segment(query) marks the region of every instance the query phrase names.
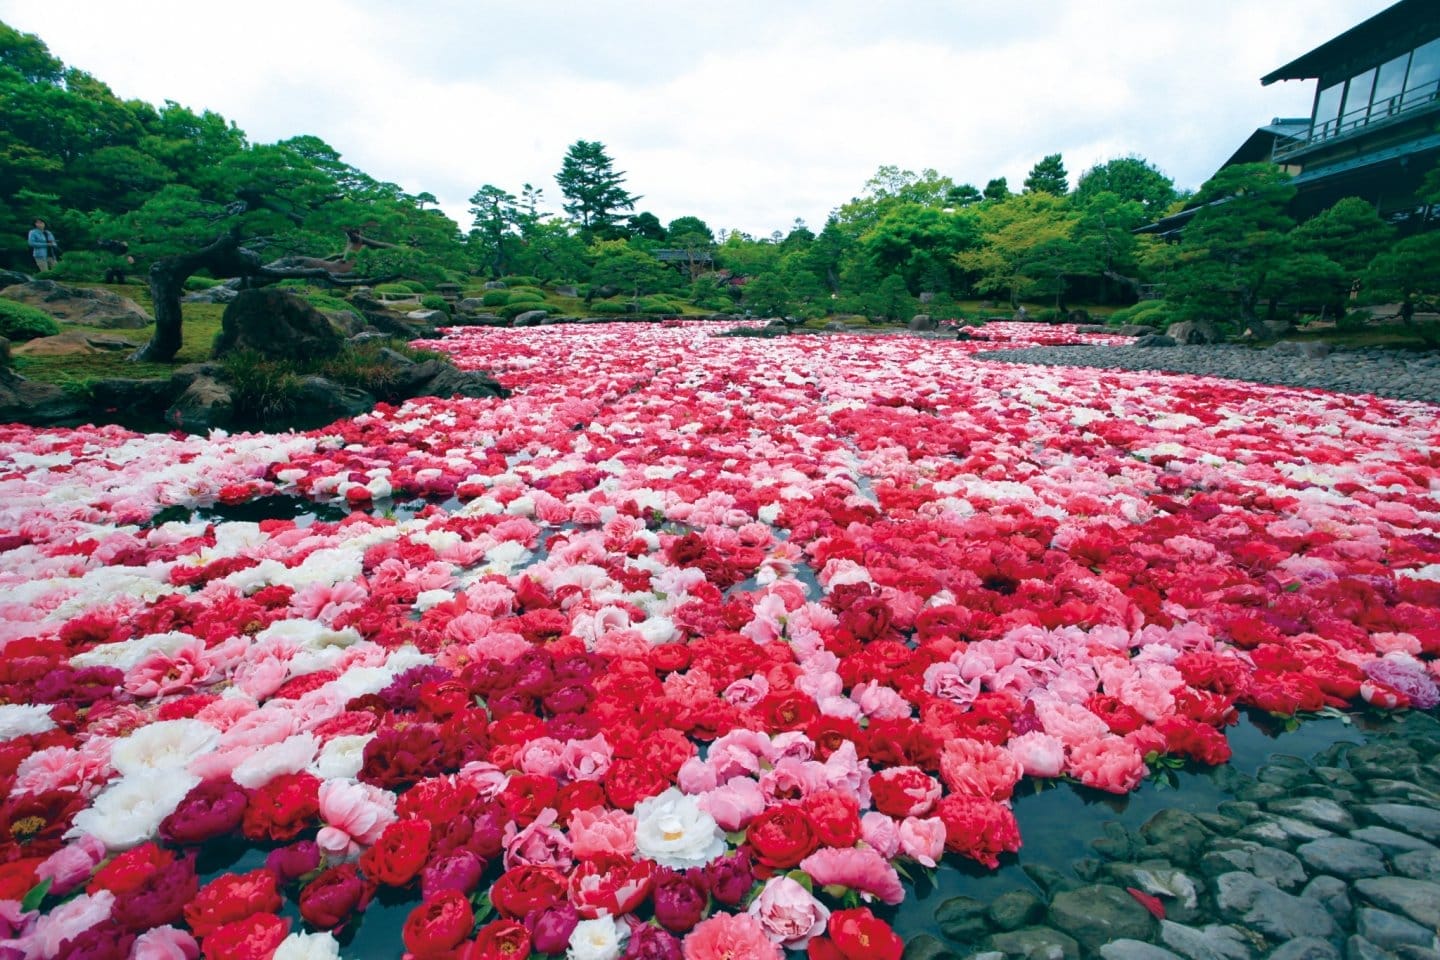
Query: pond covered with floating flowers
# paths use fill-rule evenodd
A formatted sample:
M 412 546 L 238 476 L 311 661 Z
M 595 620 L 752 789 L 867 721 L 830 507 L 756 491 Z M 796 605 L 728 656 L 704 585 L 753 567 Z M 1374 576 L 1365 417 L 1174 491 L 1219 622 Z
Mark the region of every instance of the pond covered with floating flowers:
M 435 346 L 503 381 L 510 398 L 411 401 L 305 434 L 190 436 L 0 427 L 0 957 L 527 957 L 898 957 L 929 890 L 1012 869 L 1029 837 L 1015 813 L 1041 796 L 1122 797 L 1165 775 L 1187 789 L 1230 758 L 1236 721 L 1346 711 L 1433 711 L 1440 696 L 1440 422 L 1436 406 L 1191 377 L 982 363 L 971 354 L 1008 343 L 1106 342 L 1068 329 L 992 323 L 983 343 L 856 335 L 729 340 L 692 323 L 456 331 Z

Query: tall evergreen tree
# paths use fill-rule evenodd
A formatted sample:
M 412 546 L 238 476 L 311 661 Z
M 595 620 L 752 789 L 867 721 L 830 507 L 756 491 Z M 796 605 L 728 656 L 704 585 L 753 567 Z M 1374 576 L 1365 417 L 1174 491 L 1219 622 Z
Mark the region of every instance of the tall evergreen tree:
M 1032 167 L 1023 184 L 1025 192 L 1043 192 L 1058 196 L 1065 196 L 1068 191 L 1068 177 L 1060 153 L 1045 156 Z
M 632 210 L 638 198 L 624 190 L 624 173 L 613 170 L 613 163 L 601 142 L 578 140 L 568 150 L 556 179 L 566 201 L 562 206 L 586 234 L 604 236 L 611 232 L 619 220 L 621 211 Z

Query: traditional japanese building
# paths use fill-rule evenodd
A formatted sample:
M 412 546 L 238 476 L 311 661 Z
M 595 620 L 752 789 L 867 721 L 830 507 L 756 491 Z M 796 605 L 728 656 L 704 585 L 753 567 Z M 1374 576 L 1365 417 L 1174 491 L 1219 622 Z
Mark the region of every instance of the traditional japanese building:
M 1329 205 L 1342 196 L 1359 196 L 1374 202 L 1384 217 L 1404 220 L 1429 214 L 1414 196 L 1423 176 L 1440 160 L 1440 3 L 1435 0 L 1403 0 L 1261 78 L 1263 86 L 1286 80 L 1317 80 L 1308 128 L 1300 135 L 1276 140 L 1273 156 L 1275 162 L 1299 168 L 1293 183 L 1300 189 L 1296 213 L 1303 217 Z
M 1223 166 L 1270 159 L 1288 169 L 1298 190 L 1292 213 L 1303 220 L 1345 196 L 1358 196 L 1373 202 L 1383 217 L 1411 229 L 1440 220 L 1440 208 L 1432 208 L 1416 199 L 1422 178 L 1440 162 L 1440 0 L 1403 0 L 1262 77 L 1262 86 L 1289 80 L 1316 81 L 1310 117 L 1277 119 L 1252 134 Z M 1177 233 L 1194 213 L 1193 208 L 1146 226 L 1141 231 L 1164 235 Z

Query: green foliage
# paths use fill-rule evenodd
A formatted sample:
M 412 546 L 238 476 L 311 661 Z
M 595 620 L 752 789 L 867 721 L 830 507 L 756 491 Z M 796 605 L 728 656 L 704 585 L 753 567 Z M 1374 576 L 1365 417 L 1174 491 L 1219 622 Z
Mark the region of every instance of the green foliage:
M 964 280 L 954 259 L 956 252 L 977 246 L 981 241 L 978 220 L 966 213 L 958 213 L 912 203 L 893 206 L 859 242 L 881 274 L 897 273 L 903 277 L 909 292 L 935 291 L 952 292 L 964 289 Z
M 1165 285 L 1165 297 L 1181 319 L 1202 318 L 1224 323 L 1239 318 L 1251 332 L 1260 332 L 1257 304 L 1274 289 L 1266 283 L 1294 251 L 1288 234 L 1294 223 L 1285 211 L 1296 190 L 1287 173 L 1272 164 L 1245 164 L 1224 168 L 1202 187 L 1195 200 L 1202 205 L 1184 231 L 1179 244 L 1156 259 Z
M 425 309 L 442 311 L 448 315 L 450 312 L 450 304 L 445 298 L 437 294 L 427 294 L 421 297 L 421 306 Z
M 597 255 L 592 271 L 592 284 L 611 285 L 632 292 L 632 297 L 637 300 L 643 293 L 652 293 L 661 290 L 665 282 L 671 279 L 673 273 L 651 255 L 631 247 L 623 241 L 601 241 L 596 244 Z
M 614 300 L 595 300 L 590 303 L 587 308 L 589 312 L 598 315 L 618 315 L 630 312 L 631 303 Z
M 1106 323 L 1111 326 L 1139 325 L 1160 328 L 1167 326 L 1173 319 L 1170 306 L 1164 300 L 1148 300 L 1117 310 L 1107 318 Z
M 20 341 L 59 334 L 60 327 L 52 316 L 37 308 L 11 300 L 0 298 L 0 336 L 13 341 Z
M 663 296 L 642 297 L 637 304 L 637 312 L 654 315 L 676 315 L 684 312 L 684 302 L 671 297 Z
M 1440 276 L 1435 267 L 1440 261 L 1440 232 L 1429 232 L 1405 238 L 1389 249 L 1377 255 L 1365 271 L 1363 281 L 1366 301 L 1383 302 L 1399 301 L 1413 304 L 1422 301 L 1434 301 L 1440 297 Z
M 482 304 L 486 306 L 500 306 L 506 304 L 509 300 L 509 293 L 505 290 L 487 290 L 481 295 Z
M 1134 155 L 1112 159 L 1089 169 L 1080 177 L 1075 189 L 1074 200 L 1082 207 L 1088 206 L 1099 196 L 1107 193 L 1113 195 L 1123 202 L 1141 203 L 1144 218 L 1149 221 L 1162 216 L 1177 197 L 1173 181 L 1143 158 Z
M 505 291 L 507 298 L 506 302 L 512 303 L 523 302 L 542 302 L 546 299 L 542 290 L 534 287 L 518 286 Z
M 1068 177 L 1060 153 L 1045 156 L 1032 167 L 1023 184 L 1025 192 L 1042 192 L 1057 196 L 1064 196 L 1068 191 Z
M 528 287 L 539 288 L 543 286 L 543 281 L 535 276 L 511 274 L 500 278 L 509 288 L 522 287 Z
M 209 277 L 197 275 L 193 275 L 187 278 L 183 286 L 185 290 L 192 291 L 201 291 L 221 285 L 222 281 Z M 304 286 L 306 285 L 304 281 L 299 281 L 300 285 Z M 285 284 L 292 281 L 284 281 Z
M 410 288 L 408 284 L 397 282 L 388 282 L 376 284 L 373 289 L 378 294 L 385 294 L 405 296 L 413 295 L 414 291 Z
M 47 279 L 63 281 L 77 281 L 100 282 L 113 259 L 113 256 L 86 251 L 71 251 L 65 253 L 58 265 L 45 275 Z
M 642 212 L 629 218 L 626 224 L 626 232 L 633 238 L 658 242 L 664 242 L 667 238 L 667 232 L 656 216 L 648 212 Z
M 613 169 L 613 163 L 601 142 L 578 140 L 569 149 L 555 178 L 566 200 L 562 207 L 577 223 L 584 234 L 603 237 L 608 236 L 617 222 L 621 211 L 633 209 L 637 197 L 630 194 L 623 188 L 624 174 Z
M 242 420 L 256 421 L 292 415 L 299 409 L 302 374 L 292 365 L 273 360 L 255 350 L 236 350 L 226 355 L 221 362 L 225 378 L 231 389 L 235 415 Z
M 1011 196 L 1006 176 L 989 180 L 983 190 L 982 195 L 985 200 L 1001 201 Z
M 903 279 L 897 275 L 892 275 L 885 278 L 874 292 L 866 298 L 867 313 L 872 320 L 886 320 L 894 322 L 904 322 L 916 313 L 918 304 L 910 295 Z
M 1334 262 L 1349 276 L 1357 276 L 1376 255 L 1394 240 L 1394 229 L 1380 217 L 1372 203 L 1357 197 L 1347 197 L 1341 199 L 1329 208 L 1297 226 L 1291 235 L 1296 251 L 1303 254 L 1317 254 Z

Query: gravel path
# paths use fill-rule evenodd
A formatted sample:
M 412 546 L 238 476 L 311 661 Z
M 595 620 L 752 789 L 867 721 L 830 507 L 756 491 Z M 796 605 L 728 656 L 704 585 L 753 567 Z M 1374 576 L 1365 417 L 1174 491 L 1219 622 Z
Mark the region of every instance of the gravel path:
M 1440 351 L 1416 352 L 1371 348 L 1337 351 L 1316 359 L 1238 345 L 1152 347 L 1082 345 L 989 351 L 974 355 L 979 360 L 1146 371 L 1176 372 L 1288 386 L 1317 388 L 1343 393 L 1372 394 L 1384 397 L 1440 403 Z

